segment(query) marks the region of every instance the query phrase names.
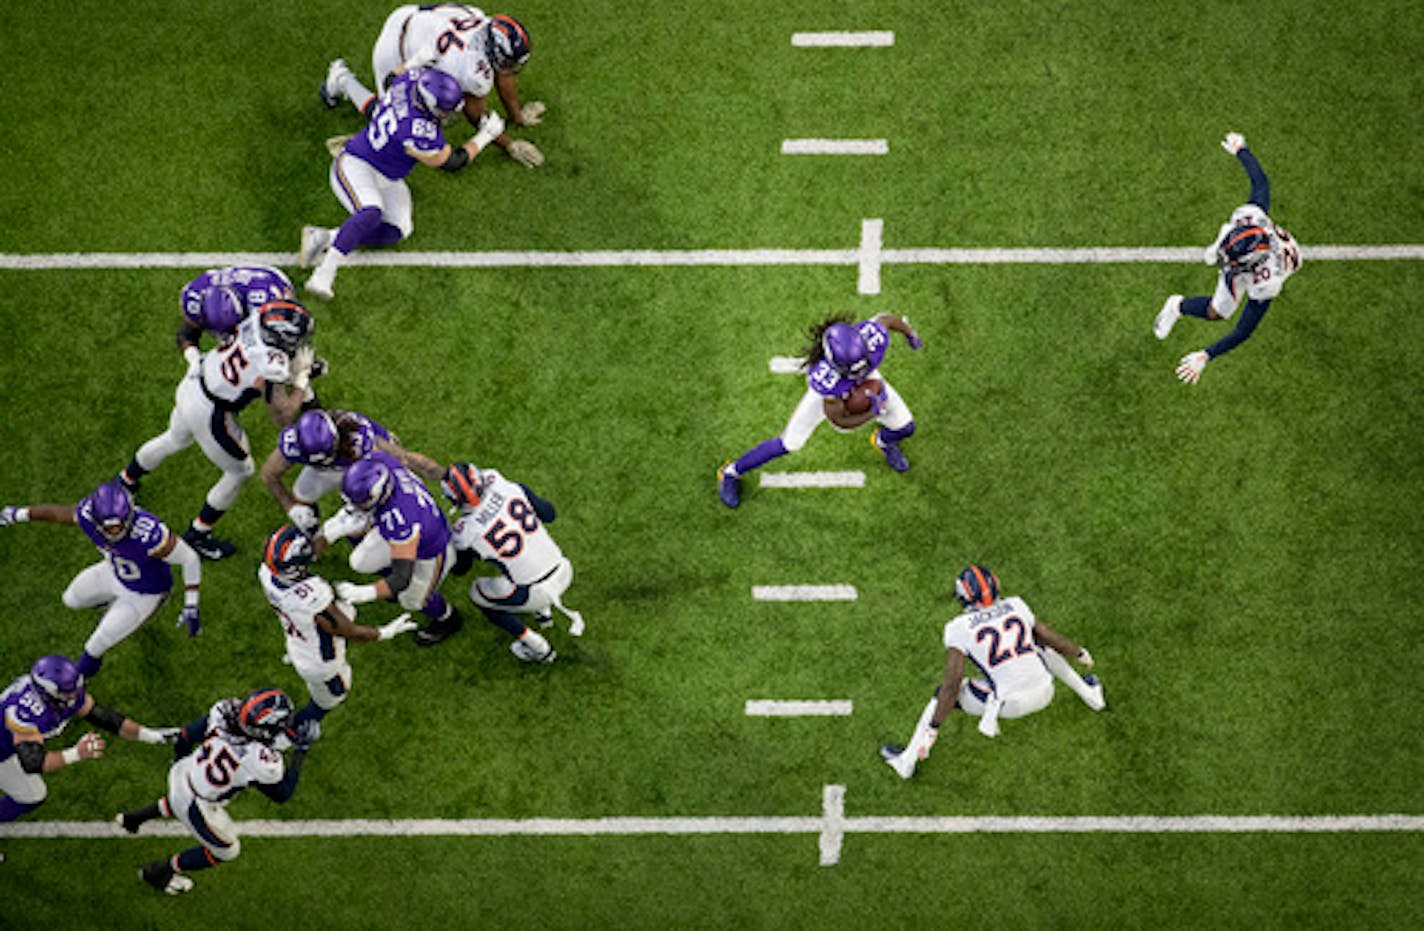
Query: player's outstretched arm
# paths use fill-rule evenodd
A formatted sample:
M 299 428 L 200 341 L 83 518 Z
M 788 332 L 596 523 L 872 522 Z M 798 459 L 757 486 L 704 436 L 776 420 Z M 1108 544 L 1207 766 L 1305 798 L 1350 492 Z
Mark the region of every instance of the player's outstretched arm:
M 1248 148 L 1244 138 L 1240 133 L 1231 132 L 1226 135 L 1221 144 L 1226 151 L 1236 156 L 1247 173 L 1251 186 L 1248 202 L 1255 204 L 1268 213 L 1270 206 L 1270 186 L 1267 177 L 1255 156 Z
M 1271 304 L 1271 300 L 1262 300 L 1248 299 L 1242 310 L 1240 317 L 1234 329 L 1220 340 L 1208 347 L 1205 351 L 1209 359 L 1215 359 L 1239 345 L 1249 338 L 1257 327 Z
M 283 479 L 292 464 L 282 453 L 280 448 L 274 448 L 261 466 L 260 477 L 262 484 L 285 513 L 298 502 L 285 485 Z
M 378 438 L 375 444 L 376 448 L 394 457 L 404 466 L 427 480 L 435 482 L 441 481 L 446 469 L 430 457 L 415 451 L 406 449 L 394 441 Z
M 153 744 L 173 743 L 178 737 L 181 729 L 176 727 L 160 728 L 150 728 L 117 711 L 98 704 L 91 695 L 87 695 L 85 704 L 76 715 L 88 720 L 96 726 L 127 740 Z
M 922 347 L 923 341 L 915 330 L 910 324 L 907 317 L 889 313 L 882 313 L 874 317 L 875 321 L 893 332 L 899 333 L 904 336 L 911 349 L 918 349 Z
M 75 505 L 59 505 L 43 504 L 41 505 L 25 506 L 5 505 L 0 508 L 0 526 L 34 521 L 76 525 L 77 521 Z

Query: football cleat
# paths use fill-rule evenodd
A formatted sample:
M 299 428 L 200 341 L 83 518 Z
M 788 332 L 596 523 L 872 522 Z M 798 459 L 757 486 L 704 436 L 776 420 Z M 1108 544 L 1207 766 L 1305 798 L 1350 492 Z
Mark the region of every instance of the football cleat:
M 329 228 L 314 226 L 304 226 L 301 231 L 301 235 L 299 255 L 299 266 L 304 269 L 314 267 L 320 260 L 331 244 L 333 238 Z
M 175 872 L 167 861 L 159 861 L 141 868 L 140 873 L 141 879 L 157 890 L 166 894 L 176 896 L 190 891 L 194 885 L 192 879 L 186 876 Z
M 1086 674 L 1082 678 L 1091 691 L 1091 698 L 1085 696 L 1084 701 L 1089 707 L 1096 711 L 1103 711 L 1106 707 L 1103 686 L 1099 678 L 1093 674 Z
M 115 823 L 126 832 L 130 834 L 136 834 L 139 830 L 144 821 L 133 813 L 127 812 L 122 812 L 115 816 Z
M 723 504 L 729 508 L 736 509 L 740 504 L 740 477 L 728 471 L 732 463 L 728 462 L 718 470 L 717 475 L 719 497 Z
M 532 663 L 551 663 L 556 659 L 557 653 L 550 644 L 547 650 L 541 652 L 530 646 L 521 640 L 515 640 L 510 645 L 511 652 L 523 662 Z
M 437 645 L 449 637 L 459 632 L 463 626 L 463 618 L 450 618 L 442 622 L 432 622 L 425 627 L 415 632 L 414 639 L 418 646 L 427 647 Z
M 304 286 L 306 292 L 323 301 L 329 301 L 334 298 L 333 275 L 323 275 L 319 271 L 308 278 Z
M 182 535 L 182 539 L 204 559 L 215 561 L 229 557 L 236 552 L 236 546 L 230 542 L 214 538 L 207 532 L 201 532 L 190 526 Z
M 1181 304 L 1183 300 L 1183 295 L 1171 295 L 1164 303 L 1156 316 L 1153 326 L 1154 335 L 1160 340 L 1165 340 L 1168 336 L 1181 315 Z
M 332 61 L 329 65 L 327 76 L 319 88 L 319 97 L 326 108 L 333 109 L 337 107 L 344 95 L 342 88 L 346 78 L 352 75 L 351 70 L 342 57 Z
M 906 472 L 910 466 L 907 458 L 896 442 L 882 442 L 880 438 L 881 429 L 876 427 L 871 436 L 871 444 L 882 452 L 890 468 L 897 472 Z
M 886 744 L 881 746 L 880 751 L 881 758 L 904 780 L 908 780 L 913 774 L 916 762 L 913 758 L 904 753 L 904 748 L 893 744 Z

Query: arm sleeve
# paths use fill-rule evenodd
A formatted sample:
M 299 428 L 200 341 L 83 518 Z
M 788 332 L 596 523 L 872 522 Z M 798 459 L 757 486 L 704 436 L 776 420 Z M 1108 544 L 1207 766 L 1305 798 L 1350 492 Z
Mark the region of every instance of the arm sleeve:
M 1236 347 L 1250 337 L 1270 306 L 1270 301 L 1248 300 L 1243 309 L 1240 319 L 1232 332 L 1206 349 L 1209 358 L 1214 359 Z
M 305 753 L 301 751 L 295 751 L 282 779 L 274 784 L 257 783 L 257 788 L 271 800 L 280 804 L 289 800 L 293 795 L 298 784 L 301 766 L 305 758 Z
M 472 549 L 459 549 L 456 553 L 456 560 L 451 570 L 452 574 L 458 576 L 462 576 L 468 573 L 472 568 L 476 558 L 476 552 Z
M 173 757 L 175 761 L 188 755 L 206 736 L 208 721 L 208 717 L 204 716 L 182 727 L 173 747 Z
M 1269 213 L 1270 205 L 1270 186 L 1266 174 L 1255 157 L 1244 145 L 1236 154 L 1248 176 L 1251 186 L 1248 202 L 1253 203 L 1260 207 L 1262 211 Z
M 95 703 L 90 710 L 86 718 L 96 726 L 114 734 L 118 734 L 123 723 L 125 716 L 105 706 Z
M 538 517 L 543 523 L 552 523 L 556 518 L 556 511 L 552 503 L 533 492 L 528 486 L 520 483 L 520 487 L 533 506 Z
M 392 560 L 390 570 L 387 581 L 393 594 L 399 594 L 409 587 L 412 580 L 415 564 L 415 560 L 398 558 Z
M 180 567 L 185 587 L 199 585 L 201 581 L 201 559 L 193 549 L 184 540 L 180 538 L 175 541 L 173 549 L 163 558 L 165 562 Z

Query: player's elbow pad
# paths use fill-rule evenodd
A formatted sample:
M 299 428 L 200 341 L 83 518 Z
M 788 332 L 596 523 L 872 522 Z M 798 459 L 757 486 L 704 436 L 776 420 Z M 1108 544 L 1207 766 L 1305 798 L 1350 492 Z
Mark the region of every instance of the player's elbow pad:
M 393 594 L 399 594 L 411 585 L 415 565 L 414 560 L 408 559 L 392 559 L 390 572 L 387 578 L 387 582 Z
M 468 153 L 464 146 L 460 146 L 453 149 L 450 155 L 440 167 L 444 171 L 453 173 L 461 170 L 471 161 Z
M 46 754 L 43 744 L 30 741 L 21 741 L 16 744 L 14 754 L 18 760 L 21 768 L 25 773 L 37 775 L 42 773 Z

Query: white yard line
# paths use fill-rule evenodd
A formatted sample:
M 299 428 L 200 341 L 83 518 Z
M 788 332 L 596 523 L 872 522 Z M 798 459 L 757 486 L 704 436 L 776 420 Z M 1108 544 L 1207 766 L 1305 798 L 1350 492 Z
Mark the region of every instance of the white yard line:
M 245 837 L 285 838 L 579 836 L 812 834 L 818 837 L 819 863 L 826 867 L 838 864 L 847 834 L 1110 834 L 1367 833 L 1424 832 L 1424 816 L 1399 814 L 1290 816 L 958 816 L 942 817 L 892 816 L 846 817 L 844 785 L 823 785 L 821 815 L 805 817 L 606 817 L 571 819 L 540 818 L 522 819 L 242 820 L 240 829 Z M 0 824 L 0 839 L 93 839 L 116 840 L 132 838 L 109 821 L 38 821 Z M 171 820 L 145 824 L 140 836 L 183 838 L 189 834 L 181 824 Z
M 769 361 L 769 371 L 773 374 L 794 374 L 801 373 L 803 360 L 799 357 L 787 356 L 774 356 Z
M 838 472 L 824 471 L 776 472 L 758 472 L 760 488 L 862 488 L 865 483 L 865 472 L 856 470 Z
M 852 584 L 830 584 L 826 585 L 800 585 L 752 586 L 752 596 L 754 600 L 768 602 L 812 602 L 835 601 L 853 601 L 858 599 L 858 592 Z
M 888 140 L 881 138 L 857 139 L 798 138 L 782 140 L 780 152 L 784 155 L 833 155 L 878 156 L 888 155 Z
M 836 31 L 827 32 L 794 32 L 791 37 L 791 45 L 795 47 L 813 47 L 817 48 L 834 47 L 889 47 L 894 45 L 894 31 L 860 31 L 856 32 Z
M 849 700 L 746 700 L 745 705 L 745 715 L 755 717 L 847 716 L 853 714 L 853 702 Z
M 863 219 L 862 224 L 861 240 L 859 251 L 860 256 L 857 289 L 860 295 L 877 295 L 881 293 L 881 280 L 880 275 L 883 252 L 883 219 Z
M 611 251 L 542 252 L 407 252 L 358 251 L 345 260 L 342 265 L 432 268 L 652 267 L 862 266 L 866 257 L 862 248 L 818 250 L 792 249 L 615 250 Z M 1099 246 L 1079 248 L 915 248 L 885 249 L 879 253 L 879 265 L 1116 264 L 1201 264 L 1201 249 L 1196 247 L 1125 247 Z M 291 267 L 297 265 L 296 253 L 244 252 L 100 253 L 0 253 L 0 271 L 111 270 L 138 269 L 200 269 L 237 264 L 262 264 Z M 1424 261 L 1424 244 L 1393 245 L 1325 245 L 1301 248 L 1305 261 Z

